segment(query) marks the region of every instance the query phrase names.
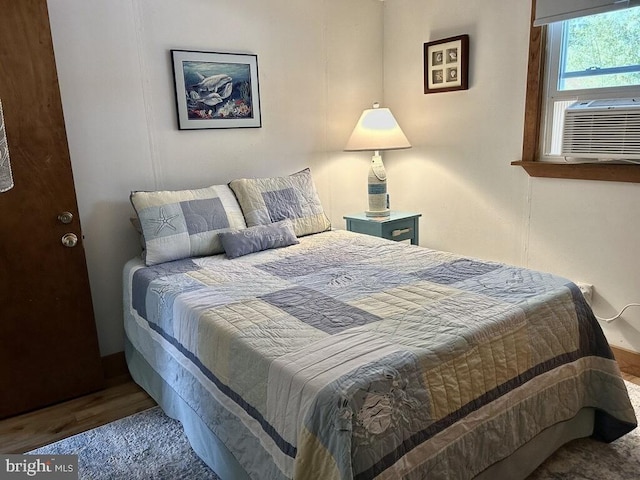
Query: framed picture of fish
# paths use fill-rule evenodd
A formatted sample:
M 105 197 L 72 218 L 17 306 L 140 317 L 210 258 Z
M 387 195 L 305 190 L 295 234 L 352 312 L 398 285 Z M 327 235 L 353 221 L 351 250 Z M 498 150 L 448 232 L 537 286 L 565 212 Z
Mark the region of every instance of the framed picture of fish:
M 257 55 L 179 50 L 171 50 L 177 110 L 178 126 L 179 130 L 257 127 L 261 127 L 261 117 L 259 93 Z
M 458 36 L 430 42 L 424 44 L 424 94 L 468 89 L 469 36 L 465 35 Z

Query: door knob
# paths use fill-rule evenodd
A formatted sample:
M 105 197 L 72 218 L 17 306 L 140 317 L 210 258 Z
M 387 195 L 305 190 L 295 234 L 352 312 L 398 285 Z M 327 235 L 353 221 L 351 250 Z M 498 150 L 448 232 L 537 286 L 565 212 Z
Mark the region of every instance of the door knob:
M 68 224 L 72 222 L 73 220 L 73 215 L 71 212 L 65 211 L 58 215 L 58 217 L 57 217 L 60 222 L 64 224 Z
M 64 246 L 69 248 L 74 247 L 77 245 L 78 239 L 76 235 L 72 233 L 67 233 L 62 236 L 62 237 L 61 241 Z

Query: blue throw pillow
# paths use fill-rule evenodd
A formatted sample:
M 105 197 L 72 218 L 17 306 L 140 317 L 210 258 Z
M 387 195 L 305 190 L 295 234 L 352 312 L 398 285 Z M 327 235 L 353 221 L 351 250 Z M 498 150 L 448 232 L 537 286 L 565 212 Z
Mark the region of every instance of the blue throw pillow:
M 299 243 L 294 231 L 292 222 L 289 220 L 284 220 L 273 224 L 255 226 L 244 229 L 239 229 L 223 232 L 218 234 L 227 257 L 231 259 L 252 253 L 260 251 L 293 245 Z

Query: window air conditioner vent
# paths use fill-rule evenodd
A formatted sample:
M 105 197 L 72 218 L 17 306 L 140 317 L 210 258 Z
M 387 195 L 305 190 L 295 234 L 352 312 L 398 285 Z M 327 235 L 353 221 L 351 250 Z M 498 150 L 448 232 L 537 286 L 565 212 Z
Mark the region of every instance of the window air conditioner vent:
M 640 160 L 640 99 L 628 98 L 626 99 L 579 101 L 566 108 L 562 136 L 562 144 L 561 155 L 566 157 L 598 159 L 605 160 Z

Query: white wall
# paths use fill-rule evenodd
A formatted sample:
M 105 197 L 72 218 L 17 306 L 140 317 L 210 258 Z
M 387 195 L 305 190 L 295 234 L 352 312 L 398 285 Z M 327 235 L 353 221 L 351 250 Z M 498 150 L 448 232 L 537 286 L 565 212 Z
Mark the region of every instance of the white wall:
M 391 203 L 424 213 L 422 239 L 424 244 L 439 249 L 488 258 L 494 258 L 513 263 L 522 261 L 522 222 L 526 181 L 524 173 L 508 164 L 519 157 L 522 146 L 522 133 L 527 36 L 518 30 L 525 30 L 528 17 L 526 2 L 499 2 L 452 0 L 390 0 L 385 3 L 385 102 L 391 107 L 413 145 L 412 150 L 387 153 Z M 470 34 L 470 90 L 429 94 L 423 94 L 423 43 L 462 34 Z M 499 8 L 490 8 L 492 2 Z
M 560 272 L 568 277 L 594 285 L 594 312 L 601 318 L 614 317 L 628 302 L 640 303 L 640 257 L 638 250 L 640 243 L 640 185 L 613 182 L 543 179 L 534 179 L 529 186 L 531 199 L 528 248 L 528 260 L 530 265 L 540 269 Z M 640 307 L 627 309 L 621 318 L 611 323 L 601 322 L 605 334 L 612 345 L 640 352 Z
M 387 0 L 385 4 L 384 69 L 384 97 L 414 146 L 412 150 L 387 153 L 386 160 L 392 206 L 423 212 L 421 243 L 425 246 L 518 264 L 554 273 L 595 285 L 594 311 L 601 317 L 611 317 L 628 302 L 640 302 L 640 213 L 640 184 L 529 178 L 521 168 L 508 165 L 521 157 L 530 1 L 476 0 Z M 422 43 L 466 33 L 470 35 L 470 89 L 465 91 L 423 95 Z M 640 309 L 628 309 L 622 319 L 602 326 L 611 344 L 640 352 Z
M 392 209 L 421 211 L 421 245 L 545 270 L 595 285 L 595 310 L 601 317 L 611 316 L 626 303 L 640 300 L 640 256 L 635 253 L 640 242 L 640 186 L 634 184 L 529 178 L 521 168 L 509 165 L 521 155 L 530 7 L 530 0 L 320 0 L 49 0 L 49 6 L 62 95 L 102 355 L 122 351 L 121 270 L 126 260 L 137 253 L 138 242 L 127 218 L 133 213 L 127 198 L 133 189 L 179 189 L 222 183 L 241 176 L 284 175 L 310 165 L 322 200 L 334 225 L 344 227 L 342 215 L 366 209 L 366 178 L 370 154 L 341 151 L 362 109 L 377 100 L 390 107 L 415 148 L 385 153 Z M 169 50 L 173 48 L 258 54 L 263 125 L 261 129 L 177 131 Z M 470 86 L 468 91 L 423 94 L 422 43 L 465 33 L 471 35 Z M 610 343 L 640 352 L 640 309 L 628 309 L 623 319 L 604 326 Z
M 227 182 L 237 177 L 286 175 L 310 165 L 322 200 L 334 224 L 344 226 L 342 205 L 350 202 L 335 198 L 347 185 L 345 177 L 356 171 L 366 177 L 367 158 L 350 158 L 339 153 L 362 109 L 382 96 L 382 4 L 375 0 L 268 0 L 50 0 L 49 9 L 57 65 L 85 245 L 101 353 L 106 355 L 123 350 L 121 273 L 124 263 L 139 252 L 139 244 L 128 218 L 134 213 L 128 201 L 130 190 L 194 188 Z M 256 129 L 177 131 L 170 49 L 197 50 L 257 54 L 263 127 Z

